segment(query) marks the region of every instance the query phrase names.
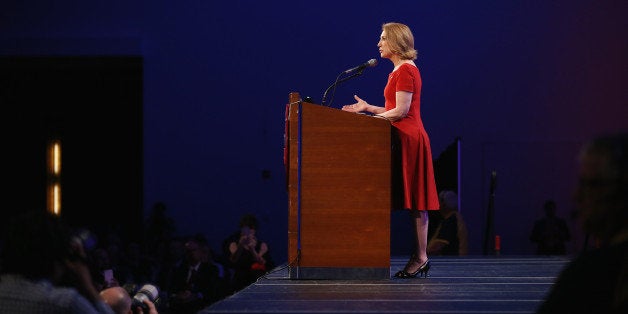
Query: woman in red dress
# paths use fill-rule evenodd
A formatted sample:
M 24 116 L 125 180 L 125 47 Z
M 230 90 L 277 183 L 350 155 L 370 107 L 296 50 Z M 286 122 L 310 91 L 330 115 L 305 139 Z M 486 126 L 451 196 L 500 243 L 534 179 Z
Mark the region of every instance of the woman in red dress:
M 385 106 L 381 107 L 369 104 L 356 95 L 354 104 L 343 106 L 342 110 L 353 112 L 369 112 L 378 117 L 389 120 L 394 127 L 395 141 L 393 148 L 394 155 L 398 162 L 399 169 L 395 171 L 393 175 L 399 175 L 399 183 L 403 188 L 403 197 L 399 204 L 393 203 L 395 209 L 405 209 L 410 211 L 412 215 L 415 233 L 416 249 L 404 268 L 394 275 L 398 278 L 412 278 L 423 275 L 427 276 L 430 265 L 427 254 L 428 215 L 427 210 L 439 210 L 438 194 L 435 183 L 430 144 L 428 135 L 423 125 L 420 114 L 421 75 L 414 61 L 417 56 L 417 52 L 414 48 L 414 37 L 408 26 L 398 23 L 387 23 L 382 26 L 382 30 L 378 46 L 381 57 L 388 59 L 393 63 L 394 69 L 389 75 L 387 84 L 384 90 Z

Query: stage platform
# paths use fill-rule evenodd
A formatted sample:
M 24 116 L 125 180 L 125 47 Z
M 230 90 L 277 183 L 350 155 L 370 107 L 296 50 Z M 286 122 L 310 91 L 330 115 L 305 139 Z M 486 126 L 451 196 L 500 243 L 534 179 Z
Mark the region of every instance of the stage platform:
M 525 256 L 521 257 L 499 256 L 470 256 L 468 257 L 431 257 L 432 265 L 428 278 L 368 280 L 301 280 L 289 279 L 288 268 L 278 268 L 266 276 L 239 292 L 204 309 L 200 314 L 221 313 L 459 313 L 534 313 L 562 269 L 569 261 L 568 257 L 547 257 Z M 393 258 L 391 260 L 391 276 L 405 265 L 407 257 Z

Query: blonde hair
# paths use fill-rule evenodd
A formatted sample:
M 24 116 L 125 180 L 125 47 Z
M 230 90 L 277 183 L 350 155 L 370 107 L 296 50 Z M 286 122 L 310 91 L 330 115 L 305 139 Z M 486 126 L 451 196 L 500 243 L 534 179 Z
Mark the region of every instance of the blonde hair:
M 412 33 L 410 29 L 407 25 L 393 22 L 389 22 L 382 25 L 382 29 L 386 34 L 386 39 L 388 44 L 392 51 L 400 56 L 404 60 L 415 60 L 417 57 L 417 52 L 414 48 L 414 38 Z

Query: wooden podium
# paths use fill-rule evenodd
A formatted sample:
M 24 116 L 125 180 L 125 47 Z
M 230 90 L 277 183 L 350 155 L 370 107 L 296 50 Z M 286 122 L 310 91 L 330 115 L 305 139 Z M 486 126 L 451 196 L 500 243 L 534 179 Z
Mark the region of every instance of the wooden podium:
M 291 93 L 287 110 L 286 139 L 286 161 L 289 202 L 288 241 L 289 275 L 291 279 L 390 279 L 391 156 L 391 126 L 388 121 L 367 115 L 353 113 L 301 101 L 299 93 Z

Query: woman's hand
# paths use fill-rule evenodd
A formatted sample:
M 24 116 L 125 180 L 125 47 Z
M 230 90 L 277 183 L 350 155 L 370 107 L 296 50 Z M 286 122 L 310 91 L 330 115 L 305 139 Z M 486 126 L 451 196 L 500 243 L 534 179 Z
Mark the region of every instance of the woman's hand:
M 356 95 L 354 95 L 354 97 L 357 102 L 351 105 L 346 105 L 342 107 L 342 110 L 352 112 L 358 112 L 367 111 L 367 109 L 369 105 L 367 102 L 360 98 Z

